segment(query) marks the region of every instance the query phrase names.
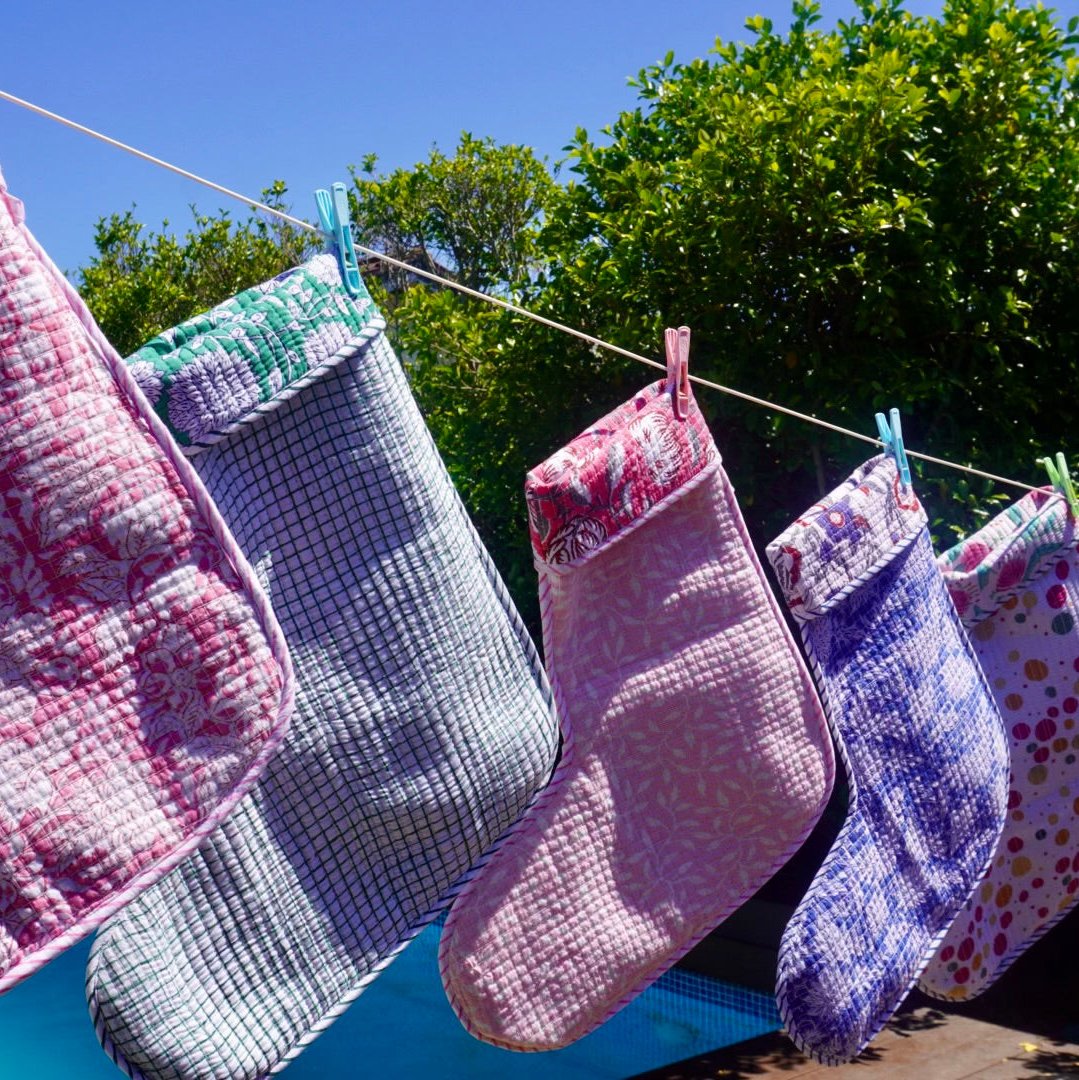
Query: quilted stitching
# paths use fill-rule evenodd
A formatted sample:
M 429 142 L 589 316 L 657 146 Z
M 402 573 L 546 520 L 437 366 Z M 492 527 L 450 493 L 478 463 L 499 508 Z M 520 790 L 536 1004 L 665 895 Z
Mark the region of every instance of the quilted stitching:
M 192 455 L 283 403 L 322 373 L 322 366 L 357 338 L 379 314 L 365 289 L 354 299 L 341 290 L 334 256 L 326 254 L 311 259 L 307 264 L 245 291 L 217 307 L 159 335 L 128 359 L 130 371 L 179 444 Z
M 254 792 L 194 858 L 110 925 L 96 943 L 88 977 L 91 1005 L 102 1041 L 126 1072 L 160 1078 L 256 1077 L 281 1068 L 341 1011 L 446 901 L 459 881 L 519 814 L 549 775 L 558 738 L 552 702 L 537 656 L 449 480 L 383 332 L 382 318 L 371 318 L 359 336 L 328 358 L 320 335 L 308 338 L 309 366 L 323 371 L 306 389 L 193 460 L 266 584 L 293 651 L 298 681 L 296 716 L 290 737 Z
M 1079 563 L 1074 526 L 1064 500 L 1044 492 L 1033 492 L 995 518 L 985 528 L 940 557 L 939 563 L 1005 720 L 1012 755 L 1007 821 L 989 870 L 952 925 L 918 984 L 926 993 L 954 1000 L 971 999 L 988 989 L 1026 949 L 1072 909 L 1079 891 L 1079 686 L 1079 629 Z
M 655 506 L 680 488 L 715 457 L 715 447 L 699 409 L 691 399 L 685 421 L 677 419 L 670 408 L 657 407 L 670 396 L 666 381 L 661 379 L 600 420 L 529 474 L 526 490 L 532 546 L 536 557 L 554 565 L 573 562 L 634 526 Z
M 754 555 L 731 487 L 694 403 L 685 426 L 702 435 L 694 473 L 641 515 L 624 514 L 623 488 L 653 484 L 660 459 L 625 452 L 626 429 L 644 422 L 660 433 L 672 426 L 670 394 L 646 392 L 622 409 L 529 475 L 529 494 L 591 481 L 581 519 L 618 515 L 619 533 L 567 564 L 538 563 L 547 660 L 563 721 L 564 754 L 550 787 L 453 905 L 442 937 L 441 966 L 447 994 L 465 1025 L 482 1039 L 515 1049 L 552 1049 L 585 1035 L 645 987 L 759 887 L 798 846 L 821 814 L 833 779 L 833 759 L 819 702 Z M 627 464 L 618 484 L 610 484 L 607 463 L 617 459 Z M 575 469 L 582 454 L 601 467 Z
M 914 496 L 901 491 L 894 459 L 876 456 L 767 548 L 793 610 L 810 617 L 801 625 L 835 737 L 847 767 L 851 798 L 847 820 L 810 888 L 787 927 L 780 945 L 777 996 L 791 1038 L 813 1058 L 832 1065 L 853 1058 L 868 1044 L 902 1000 L 981 874 L 1000 836 L 1007 794 L 1007 753 L 1001 719 L 934 562 L 924 515 Z
M 56 272 L 23 225 L 21 205 L 7 194 L 0 177 L 0 559 L 5 571 L 0 584 L 0 989 L 6 989 L 103 921 L 121 903 L 170 869 L 220 819 L 252 782 L 284 733 L 288 679 L 250 594 L 139 409 L 117 384 L 62 288 Z

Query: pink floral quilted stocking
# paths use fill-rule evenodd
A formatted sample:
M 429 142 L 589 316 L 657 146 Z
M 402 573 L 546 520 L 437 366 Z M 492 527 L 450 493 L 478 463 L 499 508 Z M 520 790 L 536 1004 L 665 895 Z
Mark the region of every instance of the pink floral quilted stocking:
M 1026 496 L 972 536 L 939 558 L 944 577 L 1001 710 L 1010 739 L 1011 775 L 1006 825 L 987 873 L 951 927 L 919 982 L 920 989 L 934 996 L 956 1000 L 974 998 L 994 983 L 1020 954 L 1071 910 L 1079 893 L 1079 559 L 1075 526 L 1063 499 L 1040 490 Z
M 0 993 L 73 944 L 171 870 L 220 824 L 256 780 L 284 736 L 294 691 L 284 639 L 252 572 L 199 481 L 154 416 L 85 306 L 25 226 L 22 204 L 9 193 L 0 174 Z
M 684 376 L 689 331 L 668 331 L 668 379 L 648 387 L 530 473 L 526 488 L 538 571 L 547 663 L 560 708 L 564 740 L 563 758 L 548 789 L 456 901 L 443 933 L 440 964 L 448 996 L 466 1027 L 481 1039 L 516 1050 L 561 1048 L 589 1032 L 642 990 L 757 889 L 798 847 L 818 819 L 830 791 L 835 763 L 818 698 L 762 574 L 718 453 Z

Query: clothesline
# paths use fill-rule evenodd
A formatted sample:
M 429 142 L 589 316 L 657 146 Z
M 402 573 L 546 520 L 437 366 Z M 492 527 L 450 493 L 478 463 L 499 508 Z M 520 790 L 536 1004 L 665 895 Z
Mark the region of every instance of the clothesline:
M 466 295 L 562 332 L 596 347 L 663 371 L 665 364 L 605 341 L 600 338 L 507 301 L 414 266 L 356 242 L 355 249 L 383 262 Z M 205 178 L 0 89 L 0 98 L 84 134 L 236 200 L 252 208 L 274 216 L 299 228 L 314 232 L 321 232 L 313 224 Z M 688 377 L 696 384 L 875 446 L 883 446 L 880 440 L 862 433 L 692 374 Z M 1036 490 L 1038 486 L 1028 484 L 907 448 L 907 456 L 933 464 L 1025 490 Z

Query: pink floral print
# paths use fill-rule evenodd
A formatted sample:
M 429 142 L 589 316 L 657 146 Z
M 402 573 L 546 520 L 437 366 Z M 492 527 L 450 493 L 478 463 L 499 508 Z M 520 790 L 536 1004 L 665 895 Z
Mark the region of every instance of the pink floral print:
M 255 779 L 258 766 L 283 735 L 287 680 L 249 593 L 136 404 L 123 394 L 52 268 L 22 224 L 22 205 L 8 195 L 0 177 L 0 581 L 0 990 L 6 989 L 99 922 L 141 882 L 149 884 L 183 856 Z
M 716 457 L 714 444 L 696 402 L 689 397 L 684 421 L 673 414 L 669 380 L 659 380 L 597 422 L 528 474 L 526 489 L 533 552 L 538 559 L 552 565 L 567 564 L 584 557 L 643 517 L 651 508 L 676 491 Z

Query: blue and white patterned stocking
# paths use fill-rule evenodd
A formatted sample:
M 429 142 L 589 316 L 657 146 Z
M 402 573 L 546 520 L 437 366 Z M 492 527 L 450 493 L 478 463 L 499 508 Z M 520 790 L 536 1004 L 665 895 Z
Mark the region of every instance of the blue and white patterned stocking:
M 123 1072 L 147 1080 L 251 1080 L 280 1070 L 333 1021 L 436 913 L 548 778 L 558 740 L 552 701 L 534 649 L 449 479 L 369 296 L 348 297 L 331 256 L 323 255 L 161 335 L 130 359 L 135 375 L 186 447 L 209 447 L 195 458 L 197 470 L 269 593 L 295 661 L 298 699 L 290 735 L 250 795 L 191 858 L 107 926 L 92 954 L 86 987 L 99 1038 Z
M 911 490 L 903 491 L 893 458 L 875 457 L 789 527 L 767 550 L 792 612 L 799 621 L 832 729 L 849 774 L 849 816 L 811 887 L 787 927 L 780 947 L 777 997 L 790 1036 L 805 1053 L 828 1065 L 854 1058 L 881 1029 L 908 992 L 992 856 L 1004 822 L 1009 764 L 1002 720 L 936 566 L 922 508 Z

